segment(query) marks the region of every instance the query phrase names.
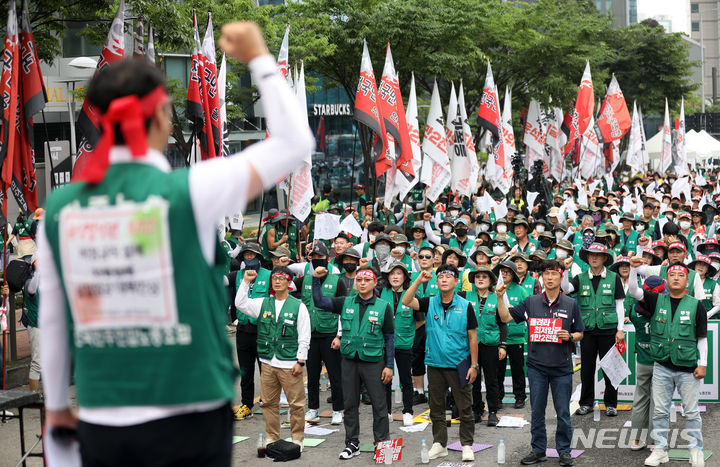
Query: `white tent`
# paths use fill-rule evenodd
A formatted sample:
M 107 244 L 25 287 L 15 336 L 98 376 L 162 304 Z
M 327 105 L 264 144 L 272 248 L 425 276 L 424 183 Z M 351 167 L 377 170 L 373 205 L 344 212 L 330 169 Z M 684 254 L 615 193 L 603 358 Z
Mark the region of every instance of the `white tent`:
M 720 141 L 714 138 L 704 130 L 697 132 L 694 130 L 689 130 L 686 134 L 687 160 L 690 163 L 697 163 L 703 165 L 705 160 L 710 157 L 716 158 L 720 157 Z M 648 140 L 646 144 L 650 160 L 650 165 L 656 168 L 659 162 L 662 145 L 662 132 L 658 132 L 653 137 Z

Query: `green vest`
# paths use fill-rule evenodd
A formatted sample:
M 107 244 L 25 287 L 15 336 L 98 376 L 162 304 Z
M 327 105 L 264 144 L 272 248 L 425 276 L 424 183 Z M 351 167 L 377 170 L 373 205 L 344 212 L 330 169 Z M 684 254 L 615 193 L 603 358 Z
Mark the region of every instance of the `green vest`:
M 474 245 L 474 239 L 467 237 L 465 241 L 461 246 L 461 244 L 456 236 L 450 237 L 449 244 L 448 243 L 449 248 L 457 248 L 464 252 L 465 254 L 469 256 L 470 252 Z
M 270 275 L 271 271 L 261 267 L 255 280 L 248 298 L 261 298 L 268 297 L 271 283 L 271 279 Z M 240 325 L 244 325 L 248 324 L 257 325 L 257 318 L 252 318 L 238 310 L 236 316 Z M 245 270 L 241 270 L 237 272 L 236 279 L 236 290 L 238 290 L 244 278 Z
M 705 297 L 702 300 L 703 305 L 708 313 L 713 307 L 712 297 L 714 289 L 717 283 L 716 281 L 710 278 L 705 278 L 703 285 Z
M 297 261 L 297 255 L 298 231 L 295 222 L 289 221 L 287 234 L 288 238 L 286 242 L 291 253 L 290 257 L 293 261 Z M 285 232 L 282 228 L 282 226 L 279 222 L 275 227 L 275 241 L 278 242 Z
M 635 305 L 638 303 L 636 299 L 628 294 L 625 301 L 626 307 L 626 314 L 630 319 L 635 329 L 635 345 L 636 361 L 641 364 L 648 365 L 653 365 L 653 360 L 650 354 L 650 344 L 651 340 L 650 333 L 650 319 L 640 315 L 636 312 Z
M 397 306 L 394 310 L 394 330 L 395 328 L 394 338 L 395 348 L 406 350 L 412 349 L 415 333 L 415 321 L 414 314 L 412 309 L 402 304 L 402 298 L 405 294 L 404 290 Z M 380 298 L 393 306 L 394 302 L 394 295 L 392 289 L 384 288 L 381 293 Z
M 637 243 L 639 236 L 638 232 L 635 230 L 631 230 L 628 236 L 626 241 L 624 241 L 624 231 L 620 231 L 620 244 L 624 245 L 627 250 L 628 254 L 636 252 Z
M 527 326 L 525 322 L 517 323 L 513 320 L 507 324 L 507 345 L 514 345 L 526 343 L 528 339 L 527 334 Z M 506 293 L 511 307 L 515 306 L 527 298 L 528 294 L 524 288 L 513 281 L 507 288 Z
M 695 367 L 698 359 L 696 328 L 697 299 L 688 295 L 684 296 L 677 307 L 674 318 L 671 311 L 671 300 L 669 294 L 660 294 L 658 298 L 656 309 L 651 319 L 650 329 L 651 335 L 650 354 L 655 362 L 665 362 L 669 361 L 676 366 Z
M 63 271 L 62 251 L 66 251 L 74 240 L 66 234 L 61 237 L 64 222 L 75 227 L 89 217 L 88 213 L 102 213 L 113 208 L 112 214 L 129 226 L 122 252 L 127 255 L 155 255 L 160 245 L 168 245 L 171 276 L 167 290 L 174 290 L 173 307 L 167 310 L 171 317 L 160 317 L 163 326 L 138 324 L 137 311 L 129 308 L 126 312 L 134 320 L 119 328 L 117 315 L 111 325 L 101 326 L 102 321 L 95 319 L 94 325 L 76 329 L 76 319 L 87 319 L 83 310 L 72 308 L 70 298 L 75 302 L 79 289 L 68 290 L 67 277 L 61 276 L 61 286 L 65 301 L 68 335 L 74 366 L 74 378 L 80 407 L 108 407 L 150 405 L 175 405 L 217 400 L 232 400 L 234 396 L 234 380 L 237 374 L 232 361 L 232 347 L 225 330 L 228 295 L 223 281 L 225 253 L 216 240 L 214 264 L 209 265 L 202 253 L 191 202 L 187 168 L 167 173 L 147 164 L 130 162 L 110 165 L 103 181 L 96 185 L 73 183 L 53 191 L 47 199 L 45 228 L 55 263 L 59 271 Z M 124 209 L 111 205 L 122 199 Z M 130 290 L 137 289 L 137 283 L 129 283 Z M 99 207 L 105 200 L 109 205 L 107 209 Z M 87 207 L 92 200 L 94 208 Z
M 597 288 L 597 292 L 593 289 L 593 285 L 588 272 L 583 272 L 578 276 L 579 284 L 579 289 L 572 294 L 578 302 L 581 314 L 586 331 L 591 331 L 597 329 L 616 329 L 618 324 L 617 317 L 617 312 L 615 304 L 615 287 L 617 279 L 615 273 L 606 269 L 606 274 L 605 278 L 601 278 Z
M 385 343 L 382 330 L 388 302 L 377 297 L 374 303 L 366 308 L 362 321 L 360 319 L 360 305 L 356 302 L 357 297 L 346 297 L 340 317 L 342 328 L 341 346 L 340 351 L 344 357 L 350 359 L 357 357 L 362 361 L 377 362 L 383 359 Z
M 485 346 L 497 346 L 501 344 L 500 334 L 500 330 L 496 320 L 497 308 L 497 297 L 495 293 L 489 293 L 483 306 L 481 310 L 479 306 L 480 299 L 473 285 L 473 290 L 466 293 L 466 299 L 471 302 L 478 322 L 477 335 L 478 342 L 482 342 Z
M 688 275 L 688 283 L 685 290 L 689 295 L 694 297 L 694 292 L 695 292 L 694 285 L 696 273 L 694 270 L 690 269 Z M 667 274 L 668 266 L 663 264 L 660 271 L 660 277 L 667 281 Z
M 522 286 L 525 290 L 528 296 L 534 295 L 535 291 L 535 289 L 536 279 L 529 274 L 529 271 L 526 275 L 525 279 L 522 284 Z
M 226 241 L 222 241 L 221 246 L 223 250 L 228 257 L 228 262 L 227 260 L 225 271 L 224 270 L 226 276 L 227 275 L 231 272 L 231 263 L 230 252 L 231 252 L 233 248 L 230 244 L 230 243 Z
M 17 232 L 17 237 L 21 238 L 26 237 L 31 237 L 31 229 L 33 221 L 31 219 L 23 217 L 21 222 L 16 223 L 15 228 Z
M 424 291 L 422 284 L 418 289 L 417 296 L 422 298 L 437 295 L 439 294 L 439 289 L 437 285 L 437 278 L 434 270 L 432 273 L 432 277 L 425 286 Z M 420 271 L 415 272 L 411 273 L 411 283 L 415 281 L 419 275 Z
M 28 325 L 37 328 L 38 326 L 38 311 L 39 293 L 32 295 L 28 293 L 23 289 L 24 302 L 27 312 Z
M 297 322 L 301 301 L 289 295 L 280 311 L 280 316 L 276 317 L 275 297 L 266 297 L 263 301 L 257 321 L 258 325 L 257 336 L 257 352 L 259 357 L 270 360 L 275 356 L 280 360 L 296 360 L 298 348 L 298 339 Z
M 312 282 L 313 276 L 306 273 L 303 279 L 302 286 L 302 301 L 306 306 L 310 315 L 311 321 L 312 331 L 327 334 L 333 334 L 337 333 L 338 325 L 338 315 L 333 313 L 324 311 L 316 307 L 312 295 Z M 325 279 L 322 285 L 322 295 L 325 297 L 335 297 L 339 278 L 339 274 L 328 274 Z

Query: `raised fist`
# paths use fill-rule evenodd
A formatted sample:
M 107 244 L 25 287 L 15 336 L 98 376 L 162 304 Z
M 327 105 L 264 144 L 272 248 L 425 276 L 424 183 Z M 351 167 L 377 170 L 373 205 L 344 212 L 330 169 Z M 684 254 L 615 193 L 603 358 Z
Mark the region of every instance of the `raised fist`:
M 226 23 L 222 28 L 222 35 L 219 41 L 219 46 L 228 56 L 247 64 L 255 58 L 269 53 L 266 44 L 259 26 L 256 23 L 245 21 Z
M 253 270 L 245 270 L 244 277 L 244 281 L 249 284 L 250 283 L 256 279 L 258 274 L 257 271 Z

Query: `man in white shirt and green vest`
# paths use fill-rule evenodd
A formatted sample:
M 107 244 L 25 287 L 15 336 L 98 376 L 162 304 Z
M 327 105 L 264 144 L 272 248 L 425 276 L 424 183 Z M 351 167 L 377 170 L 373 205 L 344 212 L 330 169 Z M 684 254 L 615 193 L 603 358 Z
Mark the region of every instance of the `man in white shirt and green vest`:
M 294 170 L 313 147 L 315 141 L 298 104 L 267 49 L 259 27 L 251 22 L 225 24 L 220 44 L 229 57 L 247 63 L 261 96 L 272 135 L 238 155 L 201 162 L 187 169 L 172 171 L 163 153 L 171 133 L 171 108 L 161 71 L 145 62 L 133 59 L 104 67 L 90 82 L 86 97 L 100 117 L 102 137 L 85 164 L 74 173 L 73 183 L 54 191 L 48 199 L 45 221 L 38 227 L 40 290 L 41 363 L 44 369 L 46 417 L 49 437 L 77 431 L 83 465 L 231 465 L 233 385 L 236 374 L 226 333 L 227 292 L 222 280 L 228 257 L 219 244 L 216 227 L 217 219 L 245 209 L 246 203 Z M 79 410 L 76 416 L 70 405 L 71 360 Z
M 261 394 L 263 414 L 266 425 L 266 444 L 271 443 L 280 439 L 280 393 L 284 390 L 289 405 L 292 440 L 302 448 L 304 436 L 304 414 L 305 398 L 304 385 L 302 377 L 310 343 L 311 325 L 307 308 L 300 300 L 288 295 L 288 288 L 292 281 L 292 273 L 287 267 L 279 266 L 272 269 L 271 279 L 274 295 L 262 298 L 249 298 L 249 285 L 256 279 L 258 272 L 251 270 L 246 271 L 244 279 L 238 290 L 235 301 L 236 309 L 257 321 L 257 351 L 262 363 L 261 382 Z

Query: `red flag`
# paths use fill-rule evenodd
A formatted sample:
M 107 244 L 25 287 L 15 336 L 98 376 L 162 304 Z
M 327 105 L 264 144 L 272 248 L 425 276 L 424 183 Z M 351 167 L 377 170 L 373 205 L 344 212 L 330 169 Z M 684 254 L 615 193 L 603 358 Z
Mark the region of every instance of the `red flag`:
M 392 165 L 391 161 L 387 159 L 386 154 L 388 147 L 384 120 L 381 116 L 377 100 L 377 86 L 366 42 L 364 39 L 360 76 L 355 100 L 354 119 L 368 127 L 374 134 L 373 143 L 373 147 L 376 158 L 375 164 L 376 178 L 385 173 Z
M 318 147 L 321 152 L 325 152 L 325 144 L 326 132 L 325 125 L 324 116 L 321 116 L 320 119 L 317 131 L 318 141 Z
M 570 110 L 565 114 L 561 128 L 561 129 L 565 134 L 567 138 L 567 142 L 563 150 L 565 156 L 570 155 L 575 164 L 579 164 L 580 134 L 578 128 L 578 114 L 573 103 Z
M 583 135 L 593 120 L 595 100 L 594 99 L 594 92 L 589 63 L 588 61 L 582 77 L 575 106 L 578 116 L 578 130 L 580 135 Z
M 607 143 L 617 140 L 623 137 L 631 127 L 632 122 L 627 105 L 621 90 L 614 75 L 613 75 L 605 97 L 600 110 L 600 114 L 597 120 L 597 133 L 602 142 Z
M 389 42 L 386 49 L 386 59 L 380 86 L 378 90 L 380 111 L 384 118 L 385 129 L 395 140 L 397 158 L 396 163 L 397 168 L 409 175 L 411 179 L 415 176 L 411 163 L 413 157 L 409 133 L 397 75 L 394 65 Z
M 492 72 L 490 63 L 488 61 L 487 73 L 478 113 L 479 121 L 479 125 L 492 133 L 494 142 L 499 140 L 502 126 L 502 121 L 501 112 L 499 106 L 499 99 Z
M 6 33 L 4 38 L 3 61 L 2 75 L 0 75 L 0 95 L 2 95 L 2 131 L 0 135 L 0 164 L 2 165 L 1 176 L 3 184 L 3 195 L 5 195 L 11 182 L 13 170 L 13 154 L 15 147 L 17 134 L 16 130 L 18 113 L 19 69 L 19 56 L 20 52 L 17 23 L 16 6 L 15 1 L 10 1 Z M 3 216 L 7 217 L 7 209 L 6 196 L 3 196 L 2 203 Z
M 86 163 L 85 158 L 90 157 L 90 153 L 100 138 L 100 112 L 86 99 L 77 120 L 77 127 L 82 136 L 78 150 L 78 155 L 72 172 L 79 172 Z M 120 0 L 119 6 L 108 33 L 95 74 L 110 64 L 123 59 L 125 50 L 124 27 L 125 0 Z
M 200 139 L 203 132 L 205 116 L 203 109 L 203 95 L 201 81 L 201 76 L 204 76 L 203 64 L 200 58 L 200 43 L 197 25 L 197 19 L 195 9 L 193 12 L 194 48 L 193 48 L 187 100 L 186 116 L 193 126 L 195 135 Z
M 203 106 L 205 117 L 204 131 L 206 148 L 207 152 L 202 151 L 202 159 L 214 158 L 221 153 L 220 144 L 221 146 L 220 112 L 219 98 L 217 86 L 217 69 L 215 51 L 215 44 L 212 23 L 211 14 L 208 12 L 208 22 L 205 36 L 202 44 L 200 56 L 203 66 L 203 74 L 201 77 L 201 82 L 204 99 Z M 201 148 L 203 145 L 203 140 L 201 137 Z

